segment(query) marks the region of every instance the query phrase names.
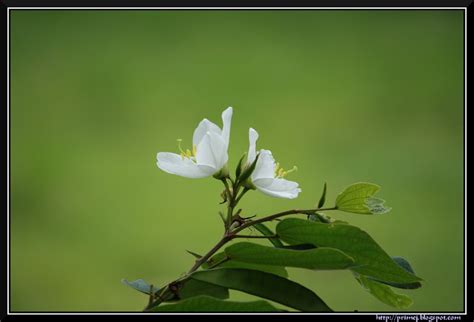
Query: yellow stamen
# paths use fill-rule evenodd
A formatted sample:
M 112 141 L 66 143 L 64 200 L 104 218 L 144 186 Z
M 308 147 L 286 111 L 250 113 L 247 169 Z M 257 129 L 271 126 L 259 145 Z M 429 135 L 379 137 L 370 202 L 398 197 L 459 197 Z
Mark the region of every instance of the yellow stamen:
M 295 166 L 293 166 L 293 168 L 289 170 L 288 169 L 285 173 L 285 175 L 292 172 L 296 171 L 299 169 Z
M 278 172 L 278 177 L 283 177 L 284 169 L 282 168 L 280 168 Z
M 181 157 L 184 161 L 184 158 L 189 158 L 189 159 L 196 156 L 196 147 L 194 144 L 192 151 L 189 149 L 183 150 L 181 146 L 182 139 L 177 139 L 178 143 L 178 148 L 180 152 Z
M 275 166 L 275 171 L 274 169 L 275 173 L 275 176 L 278 176 L 280 168 L 280 164 L 277 162 Z
M 275 176 L 278 178 L 283 178 L 288 175 L 288 174 L 297 170 L 297 168 L 295 165 L 292 169 L 288 170 L 285 171 L 282 167 L 281 168 L 278 162 L 275 167 Z

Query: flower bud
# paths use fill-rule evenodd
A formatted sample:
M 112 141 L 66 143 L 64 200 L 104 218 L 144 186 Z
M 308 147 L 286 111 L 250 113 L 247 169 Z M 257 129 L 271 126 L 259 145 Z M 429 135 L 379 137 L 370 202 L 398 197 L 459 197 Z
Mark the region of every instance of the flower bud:
M 245 187 L 245 185 L 248 180 L 249 185 L 248 189 L 255 189 L 255 186 L 251 183 L 250 178 L 251 175 L 255 169 L 259 156 L 259 154 L 258 153 L 255 159 L 252 163 L 252 164 L 246 166 L 242 172 L 241 176 L 240 174 L 239 182 L 242 182 L 244 185 Z

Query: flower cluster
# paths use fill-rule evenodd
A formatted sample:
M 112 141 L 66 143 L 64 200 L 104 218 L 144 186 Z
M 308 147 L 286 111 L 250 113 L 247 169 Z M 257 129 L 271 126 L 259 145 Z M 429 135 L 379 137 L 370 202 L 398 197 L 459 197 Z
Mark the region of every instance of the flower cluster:
M 183 150 L 179 144 L 180 154 L 165 152 L 158 152 L 157 157 L 157 166 L 165 172 L 189 178 L 222 177 L 228 176 L 227 164 L 232 115 L 234 110 L 229 106 L 222 114 L 223 127 L 221 128 L 207 119 L 202 120 L 194 131 L 192 149 Z M 249 147 L 246 162 L 240 165 L 243 169 L 242 174 L 250 169 L 251 173 L 246 180 L 245 184 L 248 188 L 257 189 L 265 194 L 275 197 L 292 199 L 296 198 L 301 190 L 296 182 L 283 179 L 288 174 L 297 168 L 286 171 L 276 163 L 270 150 L 261 149 L 257 153 L 256 142 L 259 136 L 255 129 L 249 128 Z

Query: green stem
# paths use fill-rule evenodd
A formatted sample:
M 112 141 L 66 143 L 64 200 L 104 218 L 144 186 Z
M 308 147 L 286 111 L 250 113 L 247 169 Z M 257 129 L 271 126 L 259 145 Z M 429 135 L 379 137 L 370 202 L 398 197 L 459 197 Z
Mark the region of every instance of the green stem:
M 234 197 L 235 189 L 233 186 L 233 190 L 231 190 L 228 183 L 226 178 L 223 178 L 222 181 L 225 187 L 225 189 L 227 196 L 227 202 L 228 204 L 226 222 L 225 227 L 227 232 L 232 223 L 233 207 L 234 201 L 235 195 Z
M 237 199 L 236 197 L 234 204 L 235 202 L 234 206 L 236 206 L 240 200 L 245 194 L 246 192 L 250 190 L 251 189 L 249 189 L 245 187 L 242 191 L 237 197 Z

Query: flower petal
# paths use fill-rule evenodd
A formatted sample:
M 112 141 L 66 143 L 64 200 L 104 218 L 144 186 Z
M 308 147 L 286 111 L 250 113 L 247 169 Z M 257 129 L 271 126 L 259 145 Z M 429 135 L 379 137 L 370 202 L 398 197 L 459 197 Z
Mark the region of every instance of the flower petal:
M 222 114 L 223 127 L 222 130 L 222 136 L 227 148 L 229 145 L 230 135 L 231 125 L 231 121 L 233 113 L 233 109 L 232 107 L 228 107 Z
M 198 165 L 204 165 L 215 169 L 215 172 L 219 171 L 226 163 L 228 160 L 227 148 L 224 141 L 221 136 L 215 133 L 208 131 L 197 147 L 196 157 L 196 161 Z
M 271 151 L 262 149 L 260 152 L 258 160 L 256 164 L 255 170 L 253 172 L 251 176 L 252 182 L 261 178 L 275 178 L 275 162 L 273 157 Z
M 263 178 L 253 181 L 253 183 L 257 188 L 259 190 L 268 195 L 275 197 L 283 198 L 292 199 L 296 198 L 301 190 L 298 186 L 298 183 L 284 179 L 280 178 L 276 178 L 272 179 L 268 178 Z
M 222 136 L 222 132 L 220 128 L 215 124 L 207 119 L 203 119 L 199 124 L 195 130 L 193 136 L 193 146 L 197 147 L 208 131 L 209 132 L 215 133 Z
M 174 153 L 164 152 L 159 152 L 157 155 L 157 166 L 162 170 L 168 173 L 178 175 L 183 177 L 192 178 L 202 178 L 207 177 L 213 174 L 214 170 L 207 167 L 203 167 L 199 166 L 189 158 L 183 158 L 179 155 Z
M 247 164 L 251 164 L 255 160 L 256 154 L 256 140 L 257 142 L 259 136 L 257 131 L 252 128 L 250 128 L 249 131 L 249 147 L 247 159 Z

